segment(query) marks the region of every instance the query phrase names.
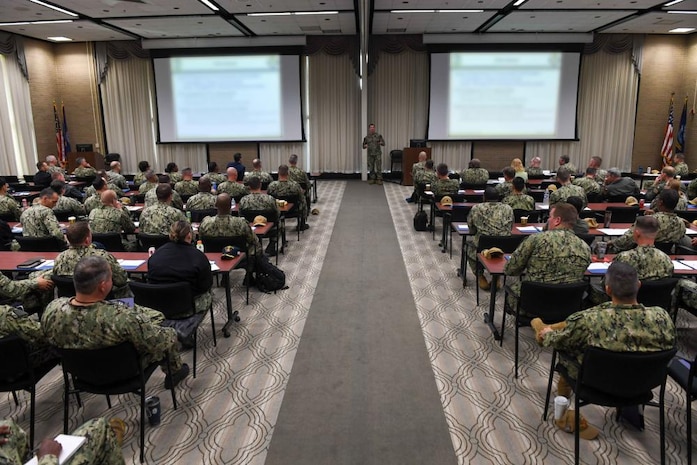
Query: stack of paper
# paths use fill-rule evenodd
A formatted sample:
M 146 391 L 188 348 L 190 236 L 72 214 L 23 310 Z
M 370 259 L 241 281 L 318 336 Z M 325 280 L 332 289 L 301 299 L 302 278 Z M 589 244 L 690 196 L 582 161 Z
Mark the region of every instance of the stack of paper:
M 589 265 L 587 269 L 590 273 L 599 274 L 605 274 L 611 263 L 609 262 L 594 262 Z
M 528 234 L 541 232 L 541 228 L 534 226 L 519 226 L 515 228 L 517 228 L 519 232 Z
M 67 462 L 86 441 L 86 437 L 60 434 L 55 439 L 62 447 L 58 461 L 61 465 Z M 35 455 L 32 459 L 25 463 L 25 465 L 38 465 L 38 459 Z
M 117 261 L 122 268 L 126 270 L 135 270 L 143 264 L 145 263 L 145 260 L 136 260 L 118 259 Z

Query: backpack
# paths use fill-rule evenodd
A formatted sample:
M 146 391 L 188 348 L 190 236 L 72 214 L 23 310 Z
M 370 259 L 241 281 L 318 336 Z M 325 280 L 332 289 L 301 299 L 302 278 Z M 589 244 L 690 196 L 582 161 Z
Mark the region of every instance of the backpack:
M 422 210 L 416 212 L 413 221 L 415 231 L 426 231 L 428 228 L 428 216 L 426 212 Z
M 269 293 L 273 291 L 286 289 L 289 287 L 285 285 L 285 273 L 270 262 L 266 256 L 262 256 L 257 259 L 256 274 L 256 285 L 259 290 L 266 293 Z

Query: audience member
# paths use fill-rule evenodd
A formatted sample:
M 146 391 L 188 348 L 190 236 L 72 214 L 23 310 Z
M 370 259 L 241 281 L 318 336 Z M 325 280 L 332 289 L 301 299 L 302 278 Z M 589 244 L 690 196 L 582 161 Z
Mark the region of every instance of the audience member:
M 675 177 L 680 176 L 681 178 L 689 174 L 689 170 L 688 166 L 685 162 L 685 153 L 675 153 L 673 157 L 673 166 L 675 170 Z
M 622 177 L 620 170 L 617 168 L 610 168 L 607 172 L 604 188 L 602 192 L 603 195 L 606 199 L 617 200 L 631 196 L 638 197 L 639 195 L 639 189 L 634 180 L 628 177 Z
M 237 172 L 240 179 L 244 179 L 245 172 L 246 168 L 245 166 L 241 161 L 242 157 L 241 153 L 238 152 L 233 155 L 233 161 L 227 164 L 226 168 L 231 168 L 229 167 L 235 168 Z M 297 160 L 297 155 L 296 158 Z
M 7 305 L 0 305 L 0 338 L 2 338 L 13 335 L 18 337 L 28 344 L 29 351 L 29 359 L 32 366 L 36 368 L 49 361 L 56 358 L 56 355 L 50 347 L 41 328 L 38 318 L 31 316 L 26 312 L 19 308 Z M 0 453 L 0 463 L 3 463 L 1 459 L 2 455 Z
M 675 190 L 678 194 L 678 202 L 674 210 L 677 211 L 685 211 L 688 209 L 688 205 L 689 201 L 685 195 L 682 190 L 683 187 L 681 181 L 677 179 L 672 179 L 665 185 L 664 189 L 670 189 Z M 657 209 L 659 197 L 657 195 L 652 201 L 649 207 L 650 212 L 645 212 L 645 214 L 649 213 L 649 214 Z
M 415 178 L 417 171 L 422 170 L 424 169 L 426 160 L 428 159 L 428 155 L 425 151 L 421 151 L 418 155 L 418 161 L 412 165 L 412 179 Z
M 79 157 L 75 160 L 78 166 L 75 169 L 72 174 L 77 177 L 82 178 L 92 177 L 97 175 L 96 169 L 91 166 L 84 157 Z
M 489 172 L 485 169 L 481 167 L 481 162 L 478 158 L 474 158 L 470 160 L 467 169 L 462 171 L 460 175 L 461 177 L 461 182 L 466 184 L 482 186 L 487 184 L 489 177 Z
M 206 175 L 211 182 L 211 184 L 215 183 L 217 186 L 225 181 L 225 175 L 219 173 L 218 163 L 214 161 L 210 161 L 208 164 L 208 172 Z
M 38 162 L 36 165 L 38 170 L 33 178 L 33 182 L 36 188 L 43 189 L 49 186 L 52 180 L 51 174 L 48 170 L 48 165 L 44 162 Z
M 278 171 L 278 180 L 270 183 L 268 187 L 268 194 L 275 198 L 290 196 L 297 196 L 299 204 L 298 211 L 301 216 L 306 219 L 308 215 L 308 211 L 304 194 L 299 184 L 293 181 L 289 180 L 289 169 L 287 165 L 284 164 L 279 166 Z M 302 231 L 310 228 L 307 223 L 303 223 L 301 226 Z
M 508 166 L 503 168 L 502 173 L 505 182 L 501 182 L 495 186 L 495 188 L 500 199 L 502 199 L 509 195 L 513 191 L 512 182 L 515 176 L 515 171 L 512 167 Z M 526 193 L 525 189 L 523 192 Z
M 661 171 L 659 175 L 654 181 L 654 182 L 646 191 L 644 196 L 647 201 L 651 201 L 660 194 L 661 191 L 665 188 L 667 184 L 675 178 L 675 168 L 671 166 L 665 166 Z
M 585 176 L 575 178 L 572 182 L 573 185 L 580 187 L 585 191 L 586 198 L 599 199 L 601 195 L 602 189 L 597 177 L 597 169 L 589 166 L 585 172 Z
M 60 181 L 65 183 L 63 196 L 69 197 L 77 200 L 81 202 L 85 198 L 85 194 L 81 190 L 67 182 L 64 173 L 61 171 L 53 171 L 51 175 L 52 182 L 56 181 Z
M 189 211 L 215 209 L 216 196 L 211 193 L 211 183 L 208 177 L 205 176 L 200 178 L 197 185 L 198 193 L 197 193 L 189 198 L 186 203 L 186 210 Z
M 64 195 L 66 184 L 62 181 L 55 180 L 51 182 L 50 188 L 56 192 L 59 196 L 59 198 L 56 204 L 53 208 L 54 212 L 65 213 L 74 216 L 82 216 L 86 214 L 84 205 L 73 198 L 68 197 Z
M 541 165 L 542 159 L 537 156 L 532 158 L 530 165 L 527 169 L 528 176 L 534 176 L 538 177 L 544 175 Z
M 170 184 L 161 184 L 155 189 L 157 201 L 154 205 L 147 207 L 142 211 L 139 224 L 140 232 L 148 234 L 168 235 L 172 225 L 177 221 L 186 219 L 183 212 L 171 206 L 173 192 Z
M 0 215 L 7 216 L 9 221 L 19 221 L 21 213 L 19 206 L 12 196 L 8 195 L 9 185 L 4 177 L 0 177 Z
M 62 242 L 65 240 L 59 224 L 53 211 L 53 207 L 58 203 L 59 196 L 52 188 L 44 188 L 39 195 L 39 200 L 21 214 L 20 221 L 23 227 L 22 234 L 26 237 L 53 237 Z
M 65 175 L 65 171 L 63 169 L 60 165 L 55 155 L 51 154 L 47 156 L 46 157 L 45 161 L 47 164 L 49 174 L 50 173 L 59 172 Z
M 424 190 L 426 185 L 431 184 L 429 185 L 434 186 L 438 178 L 436 173 L 434 170 L 434 162 L 432 159 L 428 159 L 425 164 L 425 169 L 416 171 L 416 176 L 414 179 L 414 185 L 417 196 L 413 201 L 418 201 L 418 195 L 423 195 Z
M 519 158 L 514 158 L 511 163 L 511 167 L 514 169 L 515 173 L 515 177 L 519 177 L 522 178 L 526 183 L 528 180 L 528 175 L 522 162 Z
M 166 165 L 165 172 L 169 177 L 171 184 L 175 184 L 182 180 L 182 176 L 179 172 L 179 169 L 176 163 L 170 162 Z
M 157 195 L 156 189 L 149 189 L 145 194 L 144 199 L 144 203 L 146 208 L 156 204 L 158 200 Z M 171 205 L 172 207 L 183 211 L 184 207 L 184 203 L 182 198 L 180 194 L 176 191 L 172 189 L 172 194 Z M 166 184 L 170 185 L 168 175 L 163 175 L 162 179 L 162 183 L 157 185 Z
M 448 167 L 445 163 L 438 164 L 436 169 L 437 179 L 432 185 L 431 189 L 435 197 L 441 197 L 447 195 L 454 195 L 458 193 L 459 189 L 459 182 L 455 179 L 450 179 Z
M 309 189 L 309 184 L 310 182 L 306 172 L 297 167 L 298 159 L 298 155 L 292 153 L 289 158 L 289 178 L 294 181 L 300 184 L 305 186 Z M 242 174 L 238 174 L 238 176 L 243 178 Z
M 579 197 L 575 196 L 571 196 L 566 199 L 567 203 L 571 205 L 576 209 L 578 216 L 574 225 L 572 228 L 575 234 L 589 234 L 589 226 L 587 222 L 580 218 L 581 213 L 585 207 L 583 205 L 583 200 Z M 545 227 L 546 230 L 546 224 Z
M 181 180 L 175 183 L 174 187 L 174 191 L 183 196 L 190 196 L 194 195 L 198 193 L 198 182 L 193 180 L 193 173 L 191 168 L 187 167 L 182 170 L 181 175 Z
M 258 177 L 262 184 L 266 184 L 271 183 L 273 179 L 270 174 L 262 169 L 262 164 L 261 160 L 257 158 L 252 161 L 252 171 L 246 172 L 245 175 L 244 181 L 246 184 L 251 177 Z
M 278 219 L 280 213 L 279 209 L 274 198 L 267 194 L 261 193 L 261 182 L 258 177 L 252 176 L 249 180 L 248 186 L 251 193 L 243 197 L 239 204 L 239 210 L 242 217 L 245 211 L 272 211 Z M 269 244 L 266 249 L 266 253 L 270 256 L 275 256 L 277 252 L 275 237 L 272 237 Z
M 106 181 L 100 177 L 96 177 L 91 186 L 93 192 L 90 196 L 85 199 L 84 204 L 85 209 L 88 214 L 94 209 L 101 205 L 101 194 L 109 189 Z
M 562 167 L 556 172 L 556 179 L 561 186 L 550 194 L 549 200 L 550 206 L 560 202 L 565 202 L 569 197 L 574 196 L 582 198 L 584 209 L 587 205 L 587 199 L 585 191 L 582 187 L 571 184 L 570 176 L 571 174 L 568 170 Z
M 562 168 L 564 168 L 571 174 L 569 175 L 574 175 L 578 173 L 576 166 L 570 163 L 570 159 L 568 155 L 562 155 L 559 159 L 559 165 L 557 169 L 558 170 Z
M 42 271 L 31 272 L 27 279 L 14 280 L 0 272 L 0 297 L 20 302 L 25 311 L 30 314 L 43 312 L 46 305 L 53 297 L 53 282 L 45 277 L 46 272 Z
M 535 209 L 535 202 L 534 198 L 524 193 L 525 189 L 525 182 L 522 177 L 516 176 L 512 181 L 512 192 L 503 199 L 502 203 L 510 206 L 513 210 L 517 210 L 517 209 L 530 211 Z
M 142 183 L 146 182 L 146 178 L 145 174 L 150 170 L 150 165 L 148 161 L 143 160 L 139 162 L 138 166 L 139 172 L 134 176 L 133 183 L 135 188 L 138 189 Z
M 238 173 L 235 167 L 227 168 L 227 180 L 224 182 L 218 185 L 217 193 L 227 193 L 232 197 L 238 199 L 249 193 L 249 189 L 243 184 L 238 181 Z
M 106 172 L 108 182 L 118 186 L 121 190 L 125 190 L 129 189 L 128 183 L 125 177 L 121 173 L 121 163 L 118 161 L 112 161 L 110 164 L 110 170 Z
M 160 183 L 160 178 L 153 170 L 149 170 L 144 174 L 145 180 L 138 188 L 140 194 L 145 194 L 149 191 L 155 189 Z
M 100 201 L 100 205 L 91 211 L 89 215 L 89 224 L 92 231 L 96 233 L 117 233 L 134 234 L 136 227 L 128 211 L 123 208 L 116 195 L 113 190 L 106 190 L 101 194 Z M 135 251 L 135 244 L 127 241 L 122 242 L 127 251 Z
M 588 168 L 595 168 L 595 179 L 600 185 L 604 184 L 607 175 L 607 171 L 601 168 L 602 162 L 602 157 L 598 156 L 592 156 L 589 161 Z

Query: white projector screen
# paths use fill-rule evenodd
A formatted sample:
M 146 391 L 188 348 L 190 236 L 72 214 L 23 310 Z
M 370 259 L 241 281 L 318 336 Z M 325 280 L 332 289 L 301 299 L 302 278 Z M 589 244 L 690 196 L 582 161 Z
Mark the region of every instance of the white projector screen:
M 204 142 L 257 141 L 303 141 L 300 83 L 300 58 L 296 55 L 241 55 L 237 56 L 209 56 L 154 58 L 154 64 L 158 112 L 159 142 Z
M 428 138 L 432 140 L 561 140 L 576 139 L 576 114 L 580 61 L 580 53 L 558 52 L 460 52 L 456 53 L 432 53 L 431 58 L 430 102 Z

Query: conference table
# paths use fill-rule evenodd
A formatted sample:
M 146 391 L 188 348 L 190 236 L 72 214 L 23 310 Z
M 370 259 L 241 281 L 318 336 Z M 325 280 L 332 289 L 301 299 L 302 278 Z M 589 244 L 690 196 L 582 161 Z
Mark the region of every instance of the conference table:
M 0 271 L 7 272 L 13 272 L 20 271 L 27 272 L 52 269 L 52 261 L 58 256 L 60 252 L 0 252 Z M 211 263 L 212 273 L 222 276 L 225 289 L 226 297 L 227 320 L 222 330 L 225 337 L 230 337 L 229 327 L 236 321 L 238 312 L 233 312 L 232 307 L 230 284 L 230 274 L 240 263 L 245 257 L 244 252 L 231 260 L 222 260 L 220 253 L 205 253 Z M 147 274 L 148 269 L 147 264 L 149 256 L 148 252 L 111 252 L 128 274 Z M 39 257 L 47 260 L 34 268 L 17 268 L 22 262 Z

